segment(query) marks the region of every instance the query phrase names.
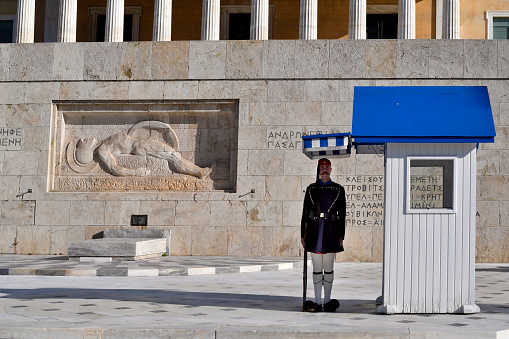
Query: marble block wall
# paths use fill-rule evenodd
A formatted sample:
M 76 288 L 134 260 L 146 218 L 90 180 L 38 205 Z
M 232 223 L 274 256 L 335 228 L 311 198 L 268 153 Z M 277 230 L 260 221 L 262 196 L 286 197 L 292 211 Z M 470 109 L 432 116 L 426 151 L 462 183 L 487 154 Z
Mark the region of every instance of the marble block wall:
M 439 85 L 488 87 L 497 133 L 495 144 L 481 144 L 478 151 L 477 182 L 477 262 L 509 262 L 509 180 L 509 41 L 482 40 L 269 40 L 265 41 L 186 41 L 168 42 L 0 44 L 0 218 L 0 253 L 39 254 L 65 254 L 68 242 L 88 239 L 108 228 L 130 228 L 131 214 L 147 214 L 149 229 L 170 229 L 172 233 L 172 255 L 285 256 L 301 255 L 300 236 L 300 219 L 304 189 L 315 177 L 315 163 L 302 154 L 301 135 L 314 133 L 347 132 L 351 130 L 354 86 L 430 86 Z M 55 190 L 53 184 L 57 162 L 52 161 L 54 150 L 63 146 L 53 136 L 59 125 L 60 106 L 81 102 L 116 105 L 150 102 L 174 102 L 181 100 L 199 103 L 225 100 L 235 104 L 235 138 L 228 159 L 233 179 L 229 187 L 196 187 L 190 190 Z M 332 178 L 345 186 L 348 203 L 346 251 L 337 257 L 344 261 L 382 261 L 384 181 L 383 156 L 353 154 L 350 158 L 333 160 Z M 91 134 L 95 133 L 93 124 L 86 127 Z

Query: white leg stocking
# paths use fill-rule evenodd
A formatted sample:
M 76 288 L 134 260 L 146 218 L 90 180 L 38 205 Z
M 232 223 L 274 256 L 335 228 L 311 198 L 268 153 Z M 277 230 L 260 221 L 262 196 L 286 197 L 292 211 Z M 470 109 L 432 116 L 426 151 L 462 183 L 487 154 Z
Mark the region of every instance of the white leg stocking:
M 332 286 L 334 278 L 334 270 L 333 272 L 335 254 L 333 253 L 323 254 L 324 280 L 323 278 L 324 292 L 324 304 L 325 304 L 330 301 L 331 297 Z
M 324 265 L 323 254 L 311 253 L 311 257 L 313 266 L 313 278 L 315 297 L 315 303 L 322 305 L 321 295 L 322 287 L 324 279 L 323 275 Z
M 321 272 L 313 272 L 313 279 L 315 298 L 315 303 L 322 305 L 321 300 L 321 293 L 323 281 L 323 276 Z

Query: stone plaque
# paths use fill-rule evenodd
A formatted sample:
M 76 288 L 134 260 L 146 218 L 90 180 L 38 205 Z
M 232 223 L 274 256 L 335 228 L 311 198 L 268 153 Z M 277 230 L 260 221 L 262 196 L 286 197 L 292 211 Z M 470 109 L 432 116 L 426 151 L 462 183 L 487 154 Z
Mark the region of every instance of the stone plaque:
M 51 139 L 50 162 L 53 170 L 50 174 L 50 191 L 77 192 L 104 191 L 142 191 L 153 190 L 158 191 L 181 190 L 235 190 L 237 141 L 237 103 L 233 101 L 196 101 L 77 102 L 55 102 L 57 113 L 54 117 Z

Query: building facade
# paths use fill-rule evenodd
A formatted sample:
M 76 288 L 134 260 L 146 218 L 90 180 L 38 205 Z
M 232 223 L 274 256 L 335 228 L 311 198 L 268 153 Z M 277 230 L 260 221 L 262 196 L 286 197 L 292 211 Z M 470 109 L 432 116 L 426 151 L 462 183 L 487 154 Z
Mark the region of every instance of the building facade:
M 509 11 L 505 0 L 360 0 L 302 0 L 204 0 L 65 0 L 4 0 L 0 6 L 0 31 L 2 42 L 15 42 L 18 33 L 20 41 L 35 42 L 75 41 L 82 42 L 105 41 L 220 40 L 271 39 L 356 39 L 360 38 L 377 39 L 409 38 L 424 39 L 458 38 L 467 39 L 508 39 Z
M 306 134 L 347 132 L 351 130 L 354 86 L 487 86 L 497 129 L 495 144 L 481 145 L 477 152 L 477 260 L 481 262 L 508 262 L 509 252 L 505 245 L 509 239 L 508 147 L 509 105 L 509 41 L 489 38 L 502 36 L 503 29 L 489 29 L 489 19 L 503 27 L 504 1 L 463 2 L 449 1 L 372 1 L 255 1 L 251 2 L 199 1 L 50 1 L 19 0 L 1 2 L 1 19 L 12 20 L 11 40 L 25 43 L 0 43 L 0 233 L 0 253 L 39 254 L 66 254 L 68 241 L 89 239 L 108 228 L 160 228 L 172 230 L 172 255 L 288 256 L 302 254 L 299 238 L 303 191 L 315 178 L 315 163 L 303 155 L 301 137 Z M 384 215 L 384 155 L 377 154 L 354 154 L 350 158 L 333 160 L 333 179 L 346 187 L 348 205 L 346 250 L 338 260 L 381 261 Z M 367 22 L 372 15 L 388 15 L 398 13 L 395 39 L 367 39 L 386 32 L 395 21 L 382 16 L 371 31 Z M 139 146 L 148 142 L 162 153 L 143 154 Z M 179 159 L 198 167 L 196 174 L 187 174 Z M 138 216 L 146 216 L 146 225 L 134 223 Z M 245 24 L 249 20 L 249 39 L 241 42 L 246 37 Z M 107 42 L 97 42 L 103 31 Z

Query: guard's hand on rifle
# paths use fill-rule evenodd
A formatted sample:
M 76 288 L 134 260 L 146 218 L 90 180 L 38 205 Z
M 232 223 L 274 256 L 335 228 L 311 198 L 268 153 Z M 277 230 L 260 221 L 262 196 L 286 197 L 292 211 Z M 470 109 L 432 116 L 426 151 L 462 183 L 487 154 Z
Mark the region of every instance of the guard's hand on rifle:
M 304 249 L 305 247 L 305 238 L 301 238 L 301 243 L 303 247 Z

